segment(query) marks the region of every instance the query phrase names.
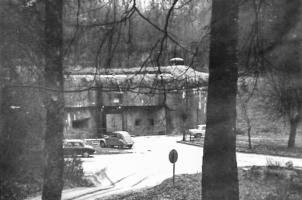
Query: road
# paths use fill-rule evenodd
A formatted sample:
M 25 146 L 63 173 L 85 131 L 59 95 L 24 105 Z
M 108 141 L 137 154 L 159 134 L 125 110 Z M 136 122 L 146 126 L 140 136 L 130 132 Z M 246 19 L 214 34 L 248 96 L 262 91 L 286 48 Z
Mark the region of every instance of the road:
M 86 174 L 96 174 L 102 185 L 101 187 L 110 186 L 112 187 L 109 189 L 92 192 L 88 195 L 84 195 L 73 199 L 80 200 L 92 200 L 121 192 L 153 186 L 161 183 L 163 180 L 172 176 L 172 164 L 169 162 L 168 157 L 170 150 L 175 149 L 178 151 L 178 160 L 176 164 L 176 174 L 194 173 L 201 172 L 203 148 L 182 144 L 175 142 L 181 140 L 181 136 L 147 136 L 145 137 L 138 137 L 134 138 L 135 144 L 132 150 L 121 150 L 122 154 L 100 155 L 96 155 L 92 158 L 87 158 L 83 159 L 83 167 Z M 272 156 L 251 154 L 237 153 L 237 160 L 238 166 L 265 165 L 268 159 L 284 163 L 290 160 L 295 164 L 293 165 L 302 167 L 302 159 L 296 159 Z

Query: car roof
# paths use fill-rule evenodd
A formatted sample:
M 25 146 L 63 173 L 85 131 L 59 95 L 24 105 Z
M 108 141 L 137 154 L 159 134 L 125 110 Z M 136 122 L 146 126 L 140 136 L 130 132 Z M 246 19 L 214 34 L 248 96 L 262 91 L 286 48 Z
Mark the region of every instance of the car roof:
M 117 133 L 123 135 L 128 135 L 130 134 L 126 131 L 115 131 L 112 133 Z
M 83 140 L 79 139 L 65 139 L 64 142 L 85 142 Z

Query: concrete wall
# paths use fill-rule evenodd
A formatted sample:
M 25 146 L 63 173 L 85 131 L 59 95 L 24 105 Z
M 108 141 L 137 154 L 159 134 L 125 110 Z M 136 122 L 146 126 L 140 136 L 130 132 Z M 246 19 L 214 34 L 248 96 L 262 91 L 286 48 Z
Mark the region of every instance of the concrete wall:
M 126 130 L 131 133 L 129 134 L 138 135 L 152 135 L 165 134 L 166 130 L 166 128 L 165 111 L 163 107 L 141 108 L 137 107 L 139 108 L 135 108 L 129 109 L 124 112 L 124 116 L 125 130 Z
M 67 109 L 65 115 L 65 122 L 64 137 L 67 138 L 95 138 L 97 134 L 96 131 L 96 113 L 95 108 L 91 107 L 93 108 L 79 108 Z
M 160 104 L 161 103 L 162 95 L 155 94 L 149 93 L 147 93 L 151 91 L 147 90 L 138 90 L 131 92 L 102 92 L 102 97 L 101 95 L 102 100 L 102 104 L 105 106 L 119 106 L 117 105 L 124 106 L 156 106 Z
M 91 89 L 91 90 L 82 91 L 74 92 L 69 92 L 64 94 L 65 106 L 68 107 L 79 107 L 77 108 L 86 107 L 95 106 L 96 104 L 96 91 Z
M 205 123 L 205 115 L 206 95 L 206 91 L 196 90 L 189 90 L 185 91 L 178 91 L 174 93 L 167 94 L 167 104 L 169 108 L 167 112 L 167 125 L 168 133 L 181 133 L 183 128 L 185 129 L 192 128 L 197 128 L 197 125 Z M 184 114 L 186 117 L 185 121 L 181 118 Z
M 182 129 L 196 128 L 198 124 L 202 124 L 205 123 L 205 112 L 206 92 L 199 90 L 189 90 L 185 91 L 177 91 L 174 93 L 167 94 L 166 104 L 168 108 L 167 110 L 162 104 L 162 95 L 149 95 L 130 93 L 125 92 L 121 94 L 122 100 L 118 103 L 113 102 L 112 94 L 119 94 L 110 92 L 104 93 L 101 94 L 101 100 L 99 105 L 85 108 L 81 107 L 76 107 L 67 109 L 66 120 L 65 137 L 70 138 L 95 138 L 100 136 L 100 133 L 105 134 L 110 129 L 112 132 L 112 127 L 108 129 L 107 126 L 111 126 L 106 118 L 106 115 L 110 115 L 119 114 L 122 116 L 116 124 L 122 124 L 120 129 L 127 131 L 134 135 L 146 135 L 169 134 L 173 133 L 180 134 L 182 133 Z M 72 121 L 82 120 L 80 119 L 87 120 L 87 126 L 84 128 L 77 128 L 73 127 Z M 183 114 L 187 115 L 187 119 L 183 122 L 182 116 Z M 148 103 L 147 99 L 151 99 Z M 122 118 L 122 123 L 120 122 Z

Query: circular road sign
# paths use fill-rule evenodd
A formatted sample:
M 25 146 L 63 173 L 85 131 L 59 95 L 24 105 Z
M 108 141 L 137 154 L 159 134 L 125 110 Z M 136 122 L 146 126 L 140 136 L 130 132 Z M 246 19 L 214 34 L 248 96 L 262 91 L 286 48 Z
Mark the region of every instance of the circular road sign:
M 176 162 L 178 158 L 178 154 L 176 150 L 174 149 L 172 149 L 169 154 L 169 159 L 171 163 L 175 163 Z

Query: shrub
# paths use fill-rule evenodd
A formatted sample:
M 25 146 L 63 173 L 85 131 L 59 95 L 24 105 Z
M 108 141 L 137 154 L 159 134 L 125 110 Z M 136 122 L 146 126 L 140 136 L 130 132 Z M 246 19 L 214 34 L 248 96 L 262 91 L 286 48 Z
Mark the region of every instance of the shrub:
M 84 177 L 84 171 L 82 166 L 82 162 L 79 158 L 75 157 L 73 157 L 64 160 L 64 172 L 63 177 L 64 183 L 64 187 L 68 187 L 85 186 L 91 186 L 91 185 Z
M 28 172 L 24 172 L 25 174 L 8 179 L 3 179 L 2 181 L 3 176 L 1 176 L 0 187 L 0 200 L 17 200 L 24 199 L 29 196 L 32 196 L 36 194 L 41 192 L 42 188 L 43 180 L 42 173 L 37 176 L 33 174 Z M 82 161 L 78 158 L 74 157 L 70 158 L 64 160 L 64 172 L 63 176 L 64 182 L 64 188 L 68 188 L 80 186 L 92 186 L 84 177 L 84 172 L 82 166 Z
M 282 162 L 271 159 L 267 159 L 266 164 L 267 168 L 273 169 L 280 168 L 281 168 L 281 163 Z

